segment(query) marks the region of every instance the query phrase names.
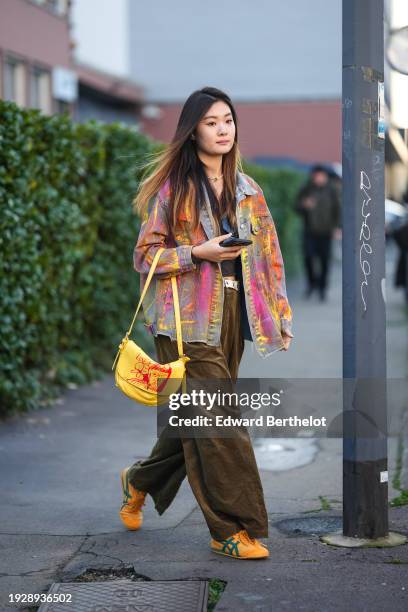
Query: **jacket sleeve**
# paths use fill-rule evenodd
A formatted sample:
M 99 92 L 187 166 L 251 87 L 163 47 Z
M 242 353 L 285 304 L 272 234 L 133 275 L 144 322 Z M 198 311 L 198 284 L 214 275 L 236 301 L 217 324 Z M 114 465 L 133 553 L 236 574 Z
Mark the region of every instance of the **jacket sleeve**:
M 338 188 L 337 189 L 334 185 L 330 188 L 332 189 L 332 194 L 333 216 L 333 223 L 336 228 L 342 228 L 342 216 L 341 197 L 341 193 Z
M 296 213 L 301 216 L 304 217 L 307 215 L 307 211 L 303 205 L 303 199 L 308 195 L 308 191 L 307 186 L 302 186 L 299 190 L 296 196 L 293 208 Z
M 292 333 L 292 311 L 287 298 L 284 263 L 279 243 L 278 235 L 274 221 L 266 202 L 262 189 L 257 185 L 260 195 L 265 202 L 269 215 L 272 227 L 272 259 L 271 263 L 274 273 L 276 284 L 275 298 L 277 302 L 277 306 L 279 314 L 281 326 L 281 332 L 288 332 Z
M 153 200 L 153 205 L 150 207 L 151 199 L 148 209 L 143 217 L 136 245 L 134 249 L 133 258 L 134 269 L 139 273 L 148 274 L 156 252 L 161 247 L 165 247 L 159 258 L 154 274 L 164 279 L 189 271 L 196 269 L 197 265 L 193 262 L 191 252 L 194 245 L 182 245 L 170 248 L 166 248 L 166 244 L 169 234 L 169 224 L 167 210 L 167 202 L 160 199 L 158 194 Z
M 271 215 L 273 227 L 273 251 L 272 249 L 273 257 L 272 266 L 273 266 L 276 282 L 276 291 L 275 295 L 277 302 L 278 309 L 281 325 L 281 332 L 285 332 L 288 331 L 292 333 L 292 310 L 287 299 L 285 275 L 284 264 L 276 229 L 274 222 Z

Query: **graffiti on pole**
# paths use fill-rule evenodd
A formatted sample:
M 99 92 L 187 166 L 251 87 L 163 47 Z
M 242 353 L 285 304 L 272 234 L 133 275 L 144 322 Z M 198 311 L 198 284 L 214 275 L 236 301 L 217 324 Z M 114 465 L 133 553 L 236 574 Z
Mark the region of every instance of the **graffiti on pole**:
M 368 218 L 371 214 L 368 209 L 371 199 L 369 192 L 371 188 L 371 182 L 367 174 L 364 170 L 360 170 L 360 189 L 363 194 L 363 200 L 361 210 L 362 221 L 359 238 L 360 242 L 360 266 L 363 277 L 360 288 L 361 296 L 365 312 L 367 309 L 367 303 L 365 297 L 365 288 L 368 287 L 368 278 L 371 273 L 371 268 L 370 263 L 367 258 L 367 255 L 371 255 L 373 251 L 371 244 L 370 245 L 371 233 L 368 222 Z

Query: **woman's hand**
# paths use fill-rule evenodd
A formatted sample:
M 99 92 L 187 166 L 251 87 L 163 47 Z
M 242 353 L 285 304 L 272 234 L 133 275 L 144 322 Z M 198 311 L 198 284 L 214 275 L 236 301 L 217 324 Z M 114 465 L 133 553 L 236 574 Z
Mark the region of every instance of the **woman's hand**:
M 243 246 L 237 246 L 225 247 L 218 245 L 221 241 L 231 236 L 233 233 L 230 233 L 215 237 L 207 241 L 193 247 L 192 252 L 196 257 L 214 262 L 219 262 L 234 259 L 240 255 Z
M 287 331 L 286 332 L 282 332 L 282 339 L 285 345 L 283 350 L 287 351 L 289 348 L 291 340 L 294 337 L 292 333 Z

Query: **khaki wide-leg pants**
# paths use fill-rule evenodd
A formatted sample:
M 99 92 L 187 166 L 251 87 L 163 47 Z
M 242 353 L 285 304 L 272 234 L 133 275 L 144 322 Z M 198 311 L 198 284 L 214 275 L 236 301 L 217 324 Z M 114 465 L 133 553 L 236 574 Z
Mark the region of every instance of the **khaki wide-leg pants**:
M 250 438 L 246 428 L 240 428 L 232 438 L 171 438 L 162 432 L 148 458 L 134 463 L 129 470 L 129 481 L 134 487 L 152 495 L 157 513 L 162 514 L 172 502 L 186 474 L 195 497 L 203 513 L 211 535 L 214 539 L 222 540 L 245 528 L 250 537 L 268 537 L 268 520 L 260 478 Z M 191 358 L 186 365 L 186 378 L 228 379 L 234 383 L 238 376 L 238 371 L 244 348 L 244 341 L 241 328 L 239 291 L 231 287 L 224 287 L 224 299 L 221 346 L 216 347 L 200 342 L 183 343 L 184 352 Z M 177 342 L 160 333 L 155 339 L 159 363 L 166 363 L 178 359 Z

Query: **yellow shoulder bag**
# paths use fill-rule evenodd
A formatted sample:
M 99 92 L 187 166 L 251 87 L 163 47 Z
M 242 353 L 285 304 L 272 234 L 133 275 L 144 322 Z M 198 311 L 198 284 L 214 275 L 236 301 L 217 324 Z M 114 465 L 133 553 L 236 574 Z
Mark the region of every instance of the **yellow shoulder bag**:
M 165 247 L 160 247 L 156 253 L 134 316 L 128 331 L 120 344 L 119 349 L 112 366 L 112 371 L 115 367 L 115 384 L 129 397 L 139 403 L 150 406 L 156 406 L 168 401 L 170 393 L 176 393 L 182 383 L 183 392 L 186 392 L 186 364 L 191 358 L 183 354 L 181 323 L 177 284 L 175 276 L 171 277 L 175 315 L 177 342 L 179 356 L 178 360 L 165 364 L 158 363 L 151 358 L 133 341 L 129 339 L 137 315 L 149 285 L 159 258 Z

